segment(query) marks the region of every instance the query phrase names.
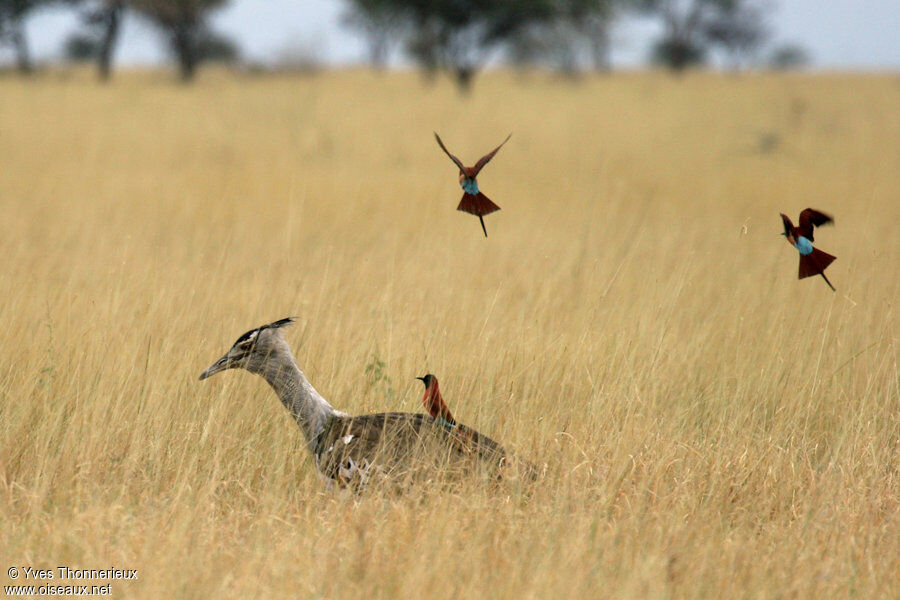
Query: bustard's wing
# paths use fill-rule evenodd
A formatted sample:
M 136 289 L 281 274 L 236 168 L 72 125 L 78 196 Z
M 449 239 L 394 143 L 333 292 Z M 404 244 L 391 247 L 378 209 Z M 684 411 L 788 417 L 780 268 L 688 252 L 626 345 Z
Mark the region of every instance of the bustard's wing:
M 799 220 L 798 230 L 801 236 L 806 237 L 809 241 L 814 241 L 814 228 L 829 223 L 833 223 L 833 218 L 826 214 L 811 208 L 807 208 L 800 213 Z
M 415 476 L 422 471 L 471 469 L 481 463 L 489 467 L 500 466 L 505 458 L 505 451 L 498 443 L 470 428 L 464 426 L 452 427 L 439 424 L 429 415 L 409 413 L 381 413 L 352 417 L 337 417 L 332 419 L 319 437 L 315 450 L 317 468 L 324 477 L 343 487 L 363 487 L 374 478 L 402 479 Z

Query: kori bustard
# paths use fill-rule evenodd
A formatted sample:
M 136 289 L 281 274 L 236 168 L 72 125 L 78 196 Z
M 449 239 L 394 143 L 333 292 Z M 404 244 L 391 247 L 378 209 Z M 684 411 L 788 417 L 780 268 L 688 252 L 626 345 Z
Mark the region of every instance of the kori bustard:
M 313 453 L 317 470 L 329 486 L 360 488 L 376 478 L 394 481 L 433 475 L 438 470 L 446 472 L 480 472 L 499 479 L 508 468 L 506 452 L 498 443 L 468 427 L 462 428 L 424 414 L 393 412 L 352 416 L 336 409 L 315 390 L 297 364 L 281 331 L 294 321 L 290 317 L 253 329 L 240 336 L 230 350 L 200 375 L 201 380 L 231 368 L 243 368 L 264 378 L 299 425 L 309 450 Z

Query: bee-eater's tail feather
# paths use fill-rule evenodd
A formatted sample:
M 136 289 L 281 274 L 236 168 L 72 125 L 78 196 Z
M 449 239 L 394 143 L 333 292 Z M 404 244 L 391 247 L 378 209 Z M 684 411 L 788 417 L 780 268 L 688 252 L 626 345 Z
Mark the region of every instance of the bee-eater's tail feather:
M 478 194 L 472 194 L 464 193 L 458 206 L 457 210 L 465 212 L 480 217 L 492 213 L 501 209 L 480 191 Z
M 837 258 L 818 249 L 814 248 L 810 254 L 800 256 L 799 271 L 798 278 L 801 279 L 812 276 L 822 274 L 827 267 Z
M 478 217 L 482 227 L 484 234 L 485 237 L 489 237 L 487 236 L 485 224 L 482 216 L 480 214 Z
M 826 275 L 822 272 L 820 274 L 825 281 L 832 290 L 833 292 L 837 292 L 835 288 L 828 279 Z

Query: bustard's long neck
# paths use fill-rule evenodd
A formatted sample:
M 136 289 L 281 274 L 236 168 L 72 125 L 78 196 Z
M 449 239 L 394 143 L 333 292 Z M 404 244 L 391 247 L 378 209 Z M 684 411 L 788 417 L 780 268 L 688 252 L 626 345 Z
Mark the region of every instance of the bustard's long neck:
M 302 430 L 309 448 L 314 449 L 317 437 L 324 428 L 328 419 L 338 413 L 311 385 L 288 351 L 287 353 L 280 352 L 270 357 L 264 370 L 259 373 L 272 387 L 282 402 L 292 415 Z

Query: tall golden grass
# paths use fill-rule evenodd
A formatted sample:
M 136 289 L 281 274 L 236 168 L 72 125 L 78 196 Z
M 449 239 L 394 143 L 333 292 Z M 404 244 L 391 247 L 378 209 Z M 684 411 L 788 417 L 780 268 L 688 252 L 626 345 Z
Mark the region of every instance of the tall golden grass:
M 129 74 L 104 87 L 83 76 L 0 80 L 0 291 L 0 566 L 140 569 L 138 581 L 111 582 L 115 598 L 897 598 L 900 594 L 900 384 L 897 311 L 900 286 L 900 84 L 894 76 L 699 75 L 623 74 L 572 82 L 544 76 L 484 75 L 470 98 L 460 99 L 447 81 L 426 87 L 414 74 L 343 72 L 311 77 L 240 78 L 211 72 L 190 88 L 154 74 Z M 347 412 L 421 411 L 419 374 L 436 373 L 455 416 L 547 469 L 532 489 L 414 489 L 406 497 L 332 495 L 323 490 L 296 426 L 261 379 L 235 370 L 200 383 L 196 377 L 247 329 L 290 314 L 300 320 L 287 334 L 301 367 L 322 394 Z M 780 211 L 795 217 L 807 205 L 835 214 L 836 226 L 817 233 L 816 245 L 839 258 L 829 270 L 836 294 L 819 279 L 796 280 L 798 254 L 781 239 Z M 504 209 L 487 218 L 488 240 L 473 217 L 457 212 L 456 170 L 433 142 L 434 129 L 457 155 L 472 161 L 513 131 L 513 138 L 479 177 L 482 189 Z

